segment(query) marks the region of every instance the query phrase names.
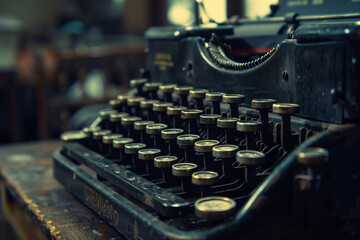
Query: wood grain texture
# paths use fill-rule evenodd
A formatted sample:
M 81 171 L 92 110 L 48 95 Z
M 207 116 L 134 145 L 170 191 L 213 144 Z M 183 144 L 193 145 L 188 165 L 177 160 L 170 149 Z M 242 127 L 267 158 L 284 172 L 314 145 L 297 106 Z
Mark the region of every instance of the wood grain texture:
M 35 223 L 49 239 L 126 239 L 103 221 L 98 216 L 67 192 L 64 187 L 53 178 L 52 153 L 62 145 L 59 141 L 47 141 L 45 142 L 34 142 L 30 143 L 0 146 L 0 177 L 7 191 L 10 195 L 28 214 Z

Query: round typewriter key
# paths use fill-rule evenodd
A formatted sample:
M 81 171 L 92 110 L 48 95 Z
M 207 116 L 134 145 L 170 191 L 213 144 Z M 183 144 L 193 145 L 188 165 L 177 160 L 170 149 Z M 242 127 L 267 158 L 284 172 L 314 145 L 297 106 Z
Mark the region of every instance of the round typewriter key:
M 102 140 L 104 144 L 112 144 L 114 139 L 123 137 L 123 135 L 121 134 L 113 134 L 115 133 L 111 134 L 103 135 Z
M 123 117 L 121 120 L 121 124 L 124 126 L 133 126 L 136 121 L 138 121 L 143 120 L 139 117 L 135 116 L 126 116 L 127 117 Z
M 277 103 L 272 105 L 272 109 L 274 113 L 281 114 L 290 115 L 295 114 L 299 112 L 300 108 L 298 104 L 284 103 Z
M 187 99 L 190 90 L 194 88 L 190 86 L 177 86 L 179 87 L 175 87 L 174 91 L 180 96 L 180 105 L 183 106 L 188 107 L 188 97 Z
M 141 121 L 136 121 L 134 124 L 134 129 L 137 130 L 146 130 L 146 126 L 150 124 L 154 124 L 154 121 L 143 120 Z
M 222 96 L 225 94 L 221 92 L 207 92 L 205 96 L 205 100 L 210 101 L 214 101 L 218 102 L 222 101 Z
M 160 168 L 171 168 L 172 166 L 173 165 L 178 162 L 178 158 L 175 156 L 158 156 L 154 158 L 154 166 Z
M 91 137 L 93 132 L 101 130 L 101 127 L 99 126 L 96 126 L 92 127 L 84 127 L 82 131 L 83 131 L 86 135 Z
M 165 125 L 167 124 L 156 123 L 154 124 L 150 124 L 146 126 L 146 133 L 149 134 L 161 134 L 161 131 L 169 126 Z
M 238 94 L 225 94 L 224 93 L 222 102 L 230 105 L 230 116 L 238 118 L 239 116 L 239 111 L 238 106 L 239 104 L 244 102 L 245 100 L 245 99 L 244 95 Z
M 216 145 L 218 146 L 214 146 L 212 150 L 213 154 L 214 157 L 219 158 L 235 158 L 236 154 L 236 153 L 239 149 L 239 147 L 235 145 Z
M 218 118 L 217 121 L 217 127 L 222 129 L 222 130 L 224 133 L 225 139 L 225 143 L 228 144 L 236 144 L 236 132 L 235 127 L 236 129 L 236 124 L 238 120 L 237 118 L 232 118 L 225 117 L 221 118 Z
M 161 83 L 158 83 L 153 82 L 149 83 L 145 83 L 144 88 L 146 91 L 156 91 L 158 90 Z
M 218 182 L 219 176 L 220 175 L 216 172 L 210 171 L 197 171 L 199 172 L 194 172 L 192 175 L 192 183 L 196 185 L 203 186 L 209 186 L 214 185 Z
M 146 99 L 143 97 L 130 97 L 132 98 L 128 98 L 127 101 L 127 105 L 130 106 L 140 106 L 140 102 Z
M 262 128 L 262 124 L 261 122 L 249 121 L 238 121 L 236 126 L 237 130 L 237 131 L 242 132 L 256 132 L 261 130 Z
M 220 142 L 216 140 L 201 140 L 196 142 L 195 143 L 195 151 L 203 153 L 208 152 L 212 152 L 212 148 L 215 146 L 220 144 Z
M 252 102 L 252 108 L 254 108 L 260 110 L 271 110 L 274 103 L 276 103 L 276 100 L 274 99 L 253 99 Z
M 207 92 L 209 92 L 208 90 L 204 89 L 193 89 L 189 91 L 190 97 L 194 98 L 198 98 L 203 99 L 205 96 Z
M 94 131 L 92 137 L 93 135 L 93 139 L 103 139 L 101 138 L 105 135 L 111 134 L 111 130 L 105 129 L 102 130 Z
M 196 171 L 197 167 L 197 165 L 193 163 L 177 163 L 173 165 L 172 166 L 172 173 L 174 176 L 183 177 L 190 176 Z
M 267 146 L 273 146 L 273 139 L 272 130 L 270 129 L 268 113 L 272 108 L 273 104 L 275 104 L 277 100 L 273 99 L 253 99 L 252 102 L 252 107 L 258 110 L 259 112 L 260 121 L 262 122 L 263 128 L 261 134 L 261 139 L 263 143 Z
M 299 108 L 300 109 L 298 104 L 284 103 L 275 103 L 277 104 L 273 104 L 273 108 L 272 109 L 274 113 L 280 114 L 282 119 L 281 126 L 281 144 L 286 152 L 291 151 L 294 147 L 294 143 L 291 128 L 291 124 L 290 115 L 294 114 L 299 112 Z
M 144 160 L 151 160 L 158 156 L 161 152 L 161 150 L 159 149 L 142 149 L 138 151 L 138 158 Z
M 329 152 L 326 149 L 317 147 L 313 147 L 311 148 L 307 148 L 303 150 L 298 153 L 297 158 L 298 162 L 305 165 L 316 165 L 321 164 L 328 161 L 329 156 Z
M 121 104 L 120 100 L 116 99 L 113 99 L 109 101 L 109 105 L 112 109 L 116 110 L 120 110 Z
M 196 109 L 186 109 L 181 112 L 181 118 L 186 119 L 196 119 L 200 117 L 200 116 L 203 112 L 202 110 Z
M 140 87 L 144 86 L 144 84 L 148 82 L 148 79 L 144 78 L 140 79 L 134 79 L 130 80 L 130 87 L 138 87 L 142 86 Z
M 217 120 L 222 117 L 220 116 L 222 115 L 216 114 L 201 114 L 200 117 L 199 122 L 202 124 L 210 125 L 213 124 L 217 124 Z
M 126 144 L 128 144 L 134 142 L 134 139 L 130 138 L 117 138 L 113 140 L 113 147 L 116 148 L 120 149 L 124 149 Z
M 144 99 L 146 100 L 142 100 L 140 103 L 140 107 L 143 109 L 151 109 L 153 108 L 153 104 L 155 103 L 159 103 L 159 100 L 149 99 Z
M 173 103 L 167 102 L 157 102 L 159 103 L 154 103 L 153 106 L 153 110 L 159 112 L 163 112 L 167 111 L 167 109 L 168 107 L 173 105 Z
M 240 94 L 225 94 L 222 96 L 222 100 L 224 103 L 233 104 L 231 103 L 238 104 L 243 103 L 245 100 L 245 96 Z
M 104 152 L 105 154 L 109 154 L 110 158 L 115 158 L 116 156 L 114 155 L 116 155 L 113 149 L 113 145 L 112 144 L 114 139 L 123 137 L 123 135 L 121 134 L 114 134 L 114 133 L 112 134 L 104 135 L 102 139 L 102 141 L 104 145 Z
M 179 94 L 180 95 L 186 95 L 190 93 L 188 92 L 194 88 L 191 86 L 178 86 L 174 88 L 175 93 Z
M 138 154 L 138 152 L 141 148 L 142 149 L 146 147 L 146 144 L 140 143 L 129 143 L 125 145 L 125 153 L 128 154 Z
M 64 143 L 67 142 L 75 142 L 84 143 L 84 142 L 88 137 L 89 136 L 82 131 L 78 130 L 70 130 L 72 131 L 67 131 L 61 134 L 60 138 Z
M 261 165 L 265 163 L 265 154 L 259 151 L 249 150 L 241 150 L 237 152 L 236 156 L 237 162 L 238 162 L 245 165 Z
M 236 128 L 236 125 L 239 120 L 240 119 L 234 118 L 232 118 L 222 117 L 217 119 L 217 126 L 220 128 Z
M 209 92 L 207 93 L 205 98 L 206 100 L 211 102 L 212 104 L 212 113 L 215 114 L 221 114 L 220 103 L 222 101 L 222 97 L 224 94 L 225 93 L 217 92 Z
M 110 122 L 120 122 L 121 120 L 121 118 L 129 116 L 129 113 L 123 112 L 116 112 L 118 113 L 114 113 L 110 115 Z
M 170 115 L 176 115 L 180 116 L 182 111 L 187 109 L 186 107 L 182 106 L 168 106 L 167 110 L 167 114 Z
M 99 113 L 100 117 L 104 119 L 109 119 L 111 114 L 118 112 L 114 109 L 102 109 L 104 110 L 100 110 Z
M 164 139 L 177 139 L 178 136 L 182 134 L 183 134 L 184 130 L 182 129 L 172 128 L 168 128 L 170 129 L 165 129 L 161 131 L 161 137 Z
M 236 202 L 230 198 L 224 197 L 213 196 L 211 197 L 207 197 L 198 199 L 195 203 L 195 213 L 197 217 L 206 219 L 211 220 L 223 220 L 229 217 L 235 212 L 236 208 Z
M 193 146 L 197 140 L 198 141 L 200 138 L 200 136 L 199 135 L 191 134 L 184 134 L 186 135 L 181 135 L 177 137 L 177 144 L 180 146 Z
M 129 98 L 134 96 L 128 95 L 121 94 L 117 95 L 117 99 L 121 102 L 119 103 L 126 103 L 128 98 Z
M 175 84 L 163 84 L 159 86 L 159 91 L 165 93 L 172 93 L 177 85 Z

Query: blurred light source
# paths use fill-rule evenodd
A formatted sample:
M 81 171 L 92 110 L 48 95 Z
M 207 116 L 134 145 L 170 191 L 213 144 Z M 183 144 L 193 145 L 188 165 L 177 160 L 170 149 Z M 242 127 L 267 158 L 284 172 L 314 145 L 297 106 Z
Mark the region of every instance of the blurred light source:
M 227 1 L 225 0 L 202 0 L 206 12 L 208 16 L 204 13 L 203 9 L 200 8 L 200 16 L 204 23 L 205 23 L 210 20 L 208 18 L 212 19 L 213 20 L 218 23 L 224 22 L 227 18 L 226 10 L 227 8 Z
M 171 2 L 175 2 L 169 7 L 167 15 L 169 22 L 174 25 L 179 25 L 188 26 L 194 23 L 195 22 L 195 18 L 193 10 L 193 5 L 188 3 L 190 1 L 173 1 Z
M 245 16 L 251 18 L 257 18 L 264 17 L 269 14 L 270 14 L 270 5 L 276 4 L 280 1 L 278 0 L 259 0 L 253 1 L 255 0 L 245 0 Z

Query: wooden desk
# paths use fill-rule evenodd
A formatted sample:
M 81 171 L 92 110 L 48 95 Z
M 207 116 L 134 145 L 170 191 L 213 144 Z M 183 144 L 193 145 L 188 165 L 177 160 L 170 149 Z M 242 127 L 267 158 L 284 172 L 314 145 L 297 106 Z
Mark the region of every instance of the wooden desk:
M 53 177 L 52 152 L 61 146 L 60 141 L 47 141 L 45 142 L 35 142 L 20 144 L 4 145 L 0 146 L 0 177 L 2 213 L 12 226 L 20 239 L 110 239 L 114 240 L 121 239 L 126 239 L 104 222 L 98 216 L 67 192 L 64 187 L 57 182 Z

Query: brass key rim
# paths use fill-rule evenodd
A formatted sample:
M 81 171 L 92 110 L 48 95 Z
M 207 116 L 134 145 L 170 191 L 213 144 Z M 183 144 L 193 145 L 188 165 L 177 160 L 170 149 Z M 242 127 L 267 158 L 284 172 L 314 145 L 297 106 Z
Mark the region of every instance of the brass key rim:
M 318 147 L 310 147 L 312 148 L 307 148 L 303 150 L 298 153 L 297 158 L 298 162 L 305 165 L 316 165 L 321 164 L 328 161 L 329 157 L 329 153 L 326 149 Z
M 222 128 L 236 128 L 236 125 L 239 120 L 240 119 L 227 117 L 222 117 L 217 119 L 217 127 Z
M 140 106 L 140 102 L 146 99 L 143 97 L 131 97 L 133 98 L 128 98 L 127 101 L 127 105 L 130 106 Z
M 213 196 L 209 196 L 211 197 L 206 197 L 198 199 L 195 203 L 195 214 L 200 218 L 202 218 L 210 220 L 220 220 L 225 219 L 229 217 L 235 212 L 236 208 L 236 202 L 232 199 L 225 197 Z
M 195 119 L 199 118 L 199 117 L 203 112 L 202 110 L 196 109 L 188 109 L 181 111 L 181 118 L 186 119 Z
M 222 96 L 226 93 L 218 92 L 207 92 L 205 95 L 205 100 L 209 101 L 220 102 L 222 101 Z
M 213 124 L 217 124 L 217 119 L 221 118 L 221 115 L 217 114 L 201 114 L 199 119 L 199 123 L 209 125 Z
M 99 111 L 99 116 L 104 119 L 109 119 L 110 115 L 117 112 L 115 109 L 103 109 Z
M 263 126 L 261 122 L 251 121 L 238 121 L 236 126 L 237 130 L 237 131 L 242 132 L 254 132 L 262 130 L 262 126 Z
M 125 145 L 125 153 L 128 154 L 138 154 L 138 151 L 141 149 L 146 148 L 146 144 L 142 143 L 129 143 Z
M 167 115 L 181 115 L 181 113 L 182 111 L 187 109 L 186 107 L 180 106 L 169 106 L 167 109 Z
M 156 148 L 150 149 L 146 149 L 147 148 L 143 149 L 140 149 L 138 152 L 138 158 L 142 160 L 151 160 L 158 156 L 161 152 L 161 150 L 159 149 L 154 149 Z
M 64 142 L 78 141 L 80 140 L 87 139 L 88 137 L 87 133 L 86 135 L 82 130 L 70 130 L 72 131 L 67 131 L 63 133 L 60 135 L 60 139 Z
M 174 176 L 183 177 L 191 176 L 196 170 L 198 166 L 196 164 L 192 163 L 177 163 L 173 165 L 172 166 L 172 173 Z
M 186 95 L 190 93 L 188 92 L 194 88 L 191 86 L 178 86 L 174 88 L 175 93 L 179 94 L 180 95 Z
M 216 140 L 201 140 L 196 142 L 195 143 L 195 151 L 203 153 L 208 152 L 212 152 L 212 148 L 215 146 L 220 144 L 220 142 Z
M 239 104 L 244 102 L 245 100 L 245 96 L 241 94 L 224 94 L 222 97 L 222 101 L 223 103 L 234 104 Z
M 173 105 L 173 103 L 167 102 L 157 102 L 159 103 L 154 103 L 153 106 L 153 111 L 162 112 L 168 111 L 167 110 L 168 107 Z
M 169 127 L 165 124 L 156 123 L 154 124 L 150 124 L 146 126 L 146 133 L 149 134 L 161 134 L 161 131 L 166 128 Z
M 193 98 L 204 98 L 206 93 L 209 92 L 207 89 L 193 89 L 189 91 L 190 97 Z
M 197 140 L 198 141 L 200 138 L 200 136 L 199 135 L 191 134 L 185 134 L 183 135 L 177 136 L 177 144 L 180 146 L 193 146 Z
M 121 120 L 121 125 L 126 126 L 133 126 L 136 121 L 140 121 L 143 120 L 139 117 L 135 116 L 126 116 L 128 117 L 123 117 Z
M 214 157 L 219 158 L 234 158 L 236 157 L 236 153 L 239 149 L 239 147 L 235 145 L 227 144 L 223 145 L 218 145 L 213 147 L 212 152 Z
M 121 103 L 121 101 L 117 99 L 112 99 L 110 100 L 109 101 L 109 105 L 112 107 L 116 107 L 120 105 Z
M 175 156 L 158 156 L 154 158 L 154 166 L 158 168 L 169 168 L 173 165 L 178 162 L 178 158 Z
M 170 129 L 165 129 L 161 131 L 161 138 L 166 139 L 175 139 L 180 135 L 184 133 L 184 130 L 183 129 L 173 128 L 168 128 Z
M 140 108 L 145 109 L 151 109 L 153 108 L 153 104 L 156 103 L 160 102 L 158 101 L 160 100 L 146 99 L 140 102 Z
M 272 105 L 272 111 L 275 113 L 279 114 L 290 115 L 298 113 L 300 110 L 300 108 L 298 104 L 286 103 L 276 103 Z
M 141 78 L 139 79 L 134 79 L 130 80 L 130 87 L 138 87 L 142 86 L 149 81 L 148 80 L 147 78 Z
M 241 150 L 237 152 L 236 157 L 236 161 L 242 164 L 247 165 L 261 165 L 265 163 L 265 154 L 262 152 L 254 150 Z
M 144 88 L 145 91 L 153 91 L 158 90 L 159 87 L 161 83 L 145 83 Z
M 174 84 L 163 84 L 159 86 L 159 91 L 165 93 L 171 93 L 175 90 L 173 89 L 178 85 Z
M 113 134 L 104 135 L 102 138 L 104 144 L 112 144 L 112 143 L 114 139 L 123 137 L 123 135 L 122 134 L 112 133 Z
M 123 112 L 120 112 L 112 114 L 110 116 L 110 122 L 120 122 L 123 117 L 128 117 L 129 115 L 129 113 Z
M 88 136 L 92 135 L 93 132 L 101 130 L 101 126 L 95 126 L 91 127 L 85 127 L 81 130 Z
M 130 138 L 117 138 L 113 140 L 113 147 L 116 148 L 120 149 L 124 149 L 125 145 L 130 143 L 134 142 L 134 139 Z
M 216 172 L 212 171 L 197 171 L 199 172 L 194 172 L 192 175 L 192 183 L 196 185 L 203 186 L 207 186 L 214 185 L 218 182 L 219 176 L 220 175 Z
M 126 103 L 128 98 L 132 97 L 134 96 L 120 94 L 118 96 L 117 94 L 117 99 L 122 103 Z
M 137 130 L 141 131 L 142 130 L 146 130 L 146 126 L 150 124 L 154 124 L 155 123 L 154 121 L 142 120 L 140 121 L 136 121 L 134 124 L 134 129 Z
M 253 99 L 252 102 L 252 108 L 260 110 L 271 110 L 274 103 L 275 104 L 277 101 L 274 99 Z
M 94 131 L 92 135 L 93 139 L 102 139 L 103 136 L 106 135 L 113 133 L 110 131 L 112 130 L 106 129 L 101 129 L 103 130 L 95 131 Z

